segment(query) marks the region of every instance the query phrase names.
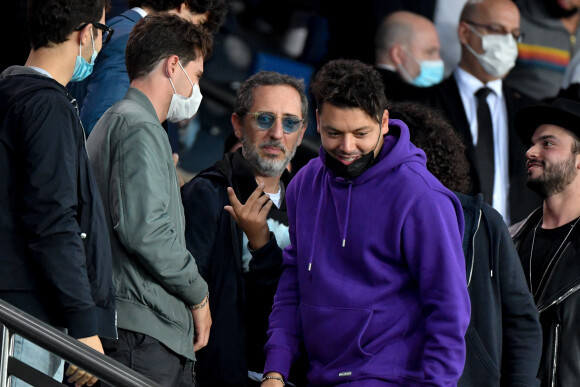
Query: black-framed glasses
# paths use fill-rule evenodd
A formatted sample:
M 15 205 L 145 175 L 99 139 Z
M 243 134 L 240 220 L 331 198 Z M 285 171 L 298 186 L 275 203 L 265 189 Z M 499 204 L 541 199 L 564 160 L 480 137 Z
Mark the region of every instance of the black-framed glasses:
M 248 112 L 247 114 L 255 118 L 259 129 L 268 130 L 272 128 L 276 121 L 277 117 L 274 113 L 268 112 Z M 283 130 L 286 133 L 294 133 L 302 127 L 304 120 L 294 115 L 284 115 L 281 119 Z
M 102 31 L 102 40 L 103 44 L 105 44 L 109 42 L 114 33 L 114 29 L 108 26 L 98 22 L 88 22 L 80 25 L 79 27 L 75 28 L 75 31 L 79 31 L 86 27 L 89 24 L 93 25 L 96 28 Z
M 483 24 L 474 22 L 470 20 L 466 20 L 465 22 L 476 27 L 482 28 L 486 30 L 489 34 L 500 35 L 511 34 L 515 41 L 519 43 L 523 41 L 524 34 L 518 29 L 511 31 L 507 31 L 503 26 L 496 24 Z

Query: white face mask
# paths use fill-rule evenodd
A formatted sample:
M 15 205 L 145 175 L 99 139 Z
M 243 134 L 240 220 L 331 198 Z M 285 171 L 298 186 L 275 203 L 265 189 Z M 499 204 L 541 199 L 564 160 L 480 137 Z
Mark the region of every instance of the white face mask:
M 198 84 L 193 84 L 180 62 L 178 60 L 178 63 L 192 86 L 192 93 L 190 97 L 187 97 L 177 94 L 176 90 L 170 77 L 169 79 L 174 90 L 174 91 L 167 115 L 167 120 L 170 122 L 177 122 L 189 119 L 195 115 L 199 107 L 202 100 L 202 96 Z
M 478 54 L 468 45 L 464 45 L 478 60 L 483 69 L 491 76 L 500 78 L 507 74 L 514 66 L 518 55 L 518 50 L 516 41 L 510 33 L 504 35 L 492 34 L 483 36 L 472 26 L 468 24 L 469 28 L 481 38 L 482 42 L 483 54 Z

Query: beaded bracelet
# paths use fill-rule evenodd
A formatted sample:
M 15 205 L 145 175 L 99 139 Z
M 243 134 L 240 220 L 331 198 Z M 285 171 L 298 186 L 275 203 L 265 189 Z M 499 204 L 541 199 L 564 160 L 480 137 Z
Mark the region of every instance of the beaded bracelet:
M 262 383 L 267 380 L 268 380 L 272 379 L 277 380 L 281 382 L 283 387 L 285 386 L 285 382 L 284 382 L 283 378 L 276 376 L 263 376 L 261 380 Z
M 203 303 L 197 306 L 192 306 L 191 309 L 193 310 L 197 310 L 202 308 L 208 303 L 209 299 L 209 292 L 208 292 Z

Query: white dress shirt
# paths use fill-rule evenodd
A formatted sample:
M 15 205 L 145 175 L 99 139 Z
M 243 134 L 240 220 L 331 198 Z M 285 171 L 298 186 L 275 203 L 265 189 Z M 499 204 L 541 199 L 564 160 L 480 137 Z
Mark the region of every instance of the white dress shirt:
M 505 222 L 510 225 L 508 197 L 509 192 L 508 153 L 508 132 L 507 109 L 503 92 L 501 79 L 495 80 L 485 84 L 464 70 L 458 67 L 454 72 L 454 76 L 456 80 L 468 122 L 469 122 L 473 145 L 476 146 L 478 137 L 477 108 L 477 104 L 475 94 L 479 89 L 485 86 L 493 90 L 486 98 L 492 117 L 494 148 L 494 183 L 492 205 L 503 217 Z

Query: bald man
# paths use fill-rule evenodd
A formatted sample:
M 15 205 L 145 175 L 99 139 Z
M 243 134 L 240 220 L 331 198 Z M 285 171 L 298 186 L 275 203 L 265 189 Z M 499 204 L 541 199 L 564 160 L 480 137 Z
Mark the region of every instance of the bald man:
M 405 11 L 397 11 L 386 16 L 377 30 L 375 38 L 375 68 L 381 73 L 385 87 L 385 93 L 388 99 L 397 100 L 414 99 L 414 95 L 419 92 L 422 88 L 432 86 L 442 81 L 444 73 L 444 64 L 440 56 L 440 44 L 436 28 L 430 20 L 420 15 Z
M 464 141 L 470 165 L 472 188 L 469 194 L 483 193 L 484 200 L 495 208 L 501 214 L 508 225 L 520 221 L 541 203 L 540 197 L 526 189 L 527 172 L 522 161 L 526 150 L 515 133 L 512 121 L 513 115 L 522 108 L 536 102 L 512 90 L 503 83 L 503 79 L 515 63 L 517 55 L 517 42 L 521 38 L 519 10 L 511 0 L 468 0 L 462 10 L 458 27 L 458 36 L 461 46 L 461 59 L 453 74 L 425 94 L 429 104 L 443 111 Z

